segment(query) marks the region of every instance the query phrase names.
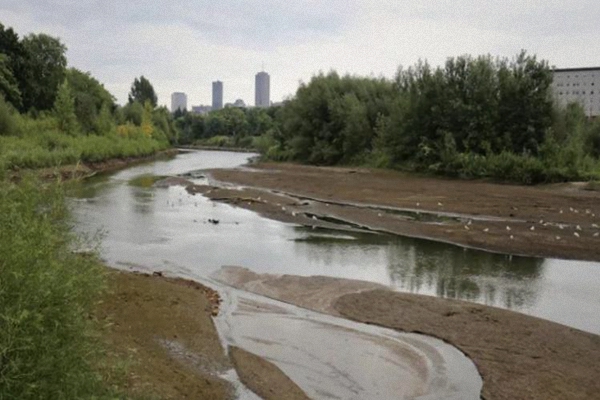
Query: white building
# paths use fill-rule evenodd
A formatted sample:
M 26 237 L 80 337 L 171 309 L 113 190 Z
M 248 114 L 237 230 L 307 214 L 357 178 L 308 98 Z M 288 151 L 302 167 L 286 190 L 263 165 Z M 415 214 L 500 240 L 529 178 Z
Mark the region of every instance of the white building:
M 206 114 L 213 110 L 211 105 L 200 105 L 198 106 L 192 106 L 192 113 L 197 114 Z
M 183 111 L 187 109 L 187 96 L 185 93 L 179 92 L 174 92 L 171 96 L 171 112 L 174 113 L 178 110 Z
M 263 71 L 256 74 L 255 79 L 255 107 L 270 107 L 270 78 L 269 74 Z
M 600 67 L 593 68 L 578 68 L 556 69 L 553 72 L 554 79 L 552 84 L 555 97 L 559 105 L 565 106 L 569 103 L 574 102 L 580 103 L 588 117 L 595 117 L 600 115 Z

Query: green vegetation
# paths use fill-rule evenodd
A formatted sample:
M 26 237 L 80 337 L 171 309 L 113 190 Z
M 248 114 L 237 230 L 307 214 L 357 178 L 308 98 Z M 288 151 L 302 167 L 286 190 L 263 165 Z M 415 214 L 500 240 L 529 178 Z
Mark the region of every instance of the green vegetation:
M 103 287 L 103 276 L 96 258 L 78 255 L 73 252 L 77 242 L 70 230 L 67 213 L 60 186 L 55 184 L 41 187 L 35 180 L 28 178 L 18 185 L 0 182 L 0 313 L 0 391 L 2 399 L 64 399 L 85 398 L 107 394 L 94 368 L 100 359 L 100 347 L 93 337 L 94 325 L 89 317 Z
M 178 138 L 171 114 L 163 107 L 156 108 L 156 97 L 153 87 L 145 77 L 135 78 L 129 97 L 130 102 L 124 107 L 117 106 L 112 95 L 91 75 L 66 66 L 66 46 L 58 39 L 43 34 L 27 36 L 21 40 L 12 29 L 0 26 L 0 169 L 12 169 L 52 167 L 80 162 L 97 162 L 112 158 L 133 157 L 149 155 L 167 147 Z
M 425 61 L 407 69 L 400 68 L 394 80 L 340 75 L 334 72 L 314 76 L 309 83 L 301 85 L 295 96 L 280 107 L 266 109 L 245 109 L 229 108 L 200 116 L 184 113 L 177 115 L 176 121 L 182 143 L 192 142 L 219 147 L 249 147 L 260 151 L 266 159 L 301 162 L 319 165 L 356 164 L 469 178 L 485 178 L 529 184 L 578 180 L 600 180 L 600 121 L 591 121 L 576 103 L 563 109 L 554 103 L 551 90 L 552 74 L 548 64 L 522 52 L 512 60 L 465 56 L 449 59 L 443 67 L 433 68 Z

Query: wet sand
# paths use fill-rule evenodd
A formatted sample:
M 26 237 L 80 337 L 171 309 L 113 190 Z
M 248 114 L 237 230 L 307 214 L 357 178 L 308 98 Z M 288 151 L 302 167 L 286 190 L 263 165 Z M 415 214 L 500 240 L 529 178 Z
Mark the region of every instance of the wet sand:
M 600 261 L 600 191 L 585 190 L 585 184 L 544 185 L 531 187 L 503 184 L 416 176 L 393 171 L 349 168 L 330 168 L 285 164 L 260 163 L 251 167 L 210 171 L 211 176 L 219 185 L 190 187 L 190 191 L 202 193 L 211 198 L 256 211 L 270 218 L 307 225 L 328 226 L 332 220 L 344 220 L 351 226 L 358 226 L 407 236 L 433 239 L 508 254 Z
M 258 356 L 252 356 L 240 351 L 234 351 L 231 362 L 222 344 L 211 317 L 217 315 L 220 301 L 217 292 L 201 284 L 186 280 L 146 274 L 121 272 L 109 269 L 107 273 L 109 288 L 95 315 L 103 327 L 101 338 L 105 344 L 108 362 L 125 366 L 125 376 L 112 379 L 126 394 L 137 398 L 188 399 L 236 399 L 236 386 L 224 376 L 231 376 L 231 369 L 235 367 L 239 376 L 253 381 L 248 386 L 258 393 L 270 393 L 273 385 L 278 389 L 275 393 L 298 393 L 298 388 L 274 365 Z M 284 398 L 271 396 L 266 399 Z
M 473 360 L 483 378 L 482 399 L 594 399 L 600 391 L 600 336 L 584 332 L 548 321 L 505 310 L 453 300 L 417 295 L 397 293 L 387 289 L 377 288 L 371 283 L 324 277 L 305 277 L 282 275 L 256 274 L 246 269 L 237 267 L 224 267 L 215 278 L 238 288 L 317 311 L 326 312 L 359 321 L 408 332 L 423 333 L 443 340 L 455 346 Z

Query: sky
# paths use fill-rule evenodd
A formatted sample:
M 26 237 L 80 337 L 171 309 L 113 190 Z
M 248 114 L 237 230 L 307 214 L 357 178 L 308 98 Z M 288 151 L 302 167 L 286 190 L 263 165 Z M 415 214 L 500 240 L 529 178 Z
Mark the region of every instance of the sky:
M 123 105 L 135 77 L 143 75 L 153 84 L 161 104 L 170 106 L 170 93 L 180 91 L 188 94 L 188 106 L 211 103 L 211 81 L 224 81 L 224 100 L 228 103 L 240 98 L 250 105 L 254 105 L 254 75 L 263 69 L 271 75 L 271 100 L 276 102 L 293 96 L 301 82 L 307 83 L 316 73 L 334 70 L 344 74 L 393 78 L 399 66 L 408 67 L 423 59 L 434 65 L 442 65 L 448 57 L 485 54 L 511 58 L 524 49 L 558 68 L 600 66 L 600 2 L 596 0 L 451 0 L 192 0 L 54 0 L 0 0 L 0 23 L 13 28 L 21 37 L 30 33 L 44 33 L 59 37 L 67 45 L 69 66 L 92 73 Z

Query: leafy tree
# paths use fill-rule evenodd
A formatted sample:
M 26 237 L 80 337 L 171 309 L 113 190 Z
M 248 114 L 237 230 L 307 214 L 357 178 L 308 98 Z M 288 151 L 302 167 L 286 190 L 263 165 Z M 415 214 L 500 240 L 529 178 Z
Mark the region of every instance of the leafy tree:
M 25 59 L 26 71 L 24 74 L 25 80 L 20 82 L 22 82 L 21 91 L 23 99 L 23 109 L 26 110 L 34 109 L 38 111 L 48 110 L 53 107 L 59 87 L 64 82 L 66 71 L 66 46 L 58 39 L 45 34 L 31 34 L 23 38 L 22 42 L 25 50 Z
M 0 70 L 5 70 L 0 73 L 8 83 L 4 83 L 5 87 L 0 88 L 3 92 L 6 100 L 12 103 L 15 108 L 22 109 L 22 105 L 21 90 L 25 85 L 27 77 L 25 73 L 26 69 L 25 65 L 26 51 L 18 36 L 12 28 L 6 28 L 0 22 L 0 53 L 6 57 Z M 9 89 L 5 86 L 11 86 L 16 84 L 19 93 L 17 96 L 13 89 Z
M 54 113 L 58 122 L 58 128 L 63 132 L 74 136 L 78 131 L 79 127 L 75 113 L 75 108 L 74 99 L 71 93 L 69 84 L 66 80 L 59 88 L 54 107 Z
M 71 68 L 67 70 L 66 78 L 75 101 L 75 112 L 78 121 L 84 132 L 89 133 L 91 132 L 102 133 L 97 123 L 97 119 L 103 106 L 109 111 L 115 108 L 114 98 L 104 87 L 101 83 L 91 76 L 89 72 L 85 73 L 75 68 Z
M 18 84 L 10 68 L 9 61 L 8 57 L 4 54 L 0 54 L 0 96 L 2 96 L 15 107 L 18 108 L 22 105 L 21 94 L 19 89 Z
M 155 93 L 154 89 L 151 83 L 143 75 L 139 79 L 135 78 L 130 91 L 128 98 L 129 103 L 137 102 L 141 104 L 145 104 L 148 100 L 153 108 L 157 106 L 157 97 Z

